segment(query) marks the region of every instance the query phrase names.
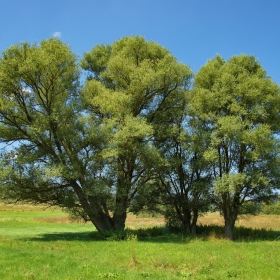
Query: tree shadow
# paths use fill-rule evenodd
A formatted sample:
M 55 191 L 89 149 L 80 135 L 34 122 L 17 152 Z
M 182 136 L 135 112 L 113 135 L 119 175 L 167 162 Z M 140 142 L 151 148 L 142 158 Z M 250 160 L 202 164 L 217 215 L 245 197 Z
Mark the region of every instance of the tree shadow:
M 42 234 L 31 238 L 24 238 L 23 240 L 48 242 L 49 241 L 81 241 L 85 242 L 100 241 L 131 241 L 136 240 L 140 242 L 165 243 L 187 243 L 195 239 L 205 241 L 217 239 L 225 239 L 224 234 L 224 228 L 221 226 L 213 225 L 197 226 L 197 234 L 194 236 L 183 232 L 179 229 L 164 227 L 154 227 L 142 229 L 138 229 L 112 230 L 100 233 L 96 231 L 90 232 L 62 232 Z M 236 227 L 234 233 L 234 242 L 249 242 L 272 241 L 280 241 L 280 231 L 275 231 L 271 229 L 256 229 L 241 227 Z
M 53 241 L 82 241 L 87 242 L 92 241 L 91 234 L 93 233 L 89 232 L 58 232 L 54 233 L 49 233 L 41 234 L 37 236 L 30 238 L 24 238 L 20 240 L 37 241 L 48 242 L 48 241 L 52 242 Z
M 238 226 L 234 228 L 234 242 L 249 242 L 272 241 L 280 241 L 280 231 L 269 229 L 271 228 L 249 228 L 241 226 Z M 213 225 L 202 225 L 198 227 L 197 234 L 198 237 L 206 241 L 212 239 L 226 239 L 224 236 L 224 228 L 223 226 Z

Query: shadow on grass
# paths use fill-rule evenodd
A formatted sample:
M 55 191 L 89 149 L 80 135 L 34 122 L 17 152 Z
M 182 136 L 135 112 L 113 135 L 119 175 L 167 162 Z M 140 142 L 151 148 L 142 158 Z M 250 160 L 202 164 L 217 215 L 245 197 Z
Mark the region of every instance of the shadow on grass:
M 36 241 L 45 241 L 43 242 L 50 241 L 92 241 L 91 232 L 59 232 L 55 233 L 51 233 L 41 234 L 35 237 L 29 238 L 25 238 L 21 240 Z
M 133 230 L 129 229 L 121 230 L 112 230 L 100 233 L 98 232 L 81 232 L 77 233 L 69 232 L 43 234 L 33 238 L 28 238 L 28 240 L 39 241 L 79 241 L 83 241 L 87 242 L 92 241 L 131 241 L 135 240 L 144 242 L 163 243 L 187 243 L 194 239 L 197 239 L 205 241 L 216 239 L 224 239 L 224 229 L 222 226 L 212 225 L 197 226 L 197 235 L 195 236 L 184 233 L 180 229 L 164 227 L 152 227 L 144 229 L 139 229 Z M 241 227 L 236 227 L 234 233 L 234 241 L 239 242 L 273 241 L 280 241 L 280 231 L 274 231 L 271 229 L 256 229 Z
M 248 227 L 238 226 L 240 227 L 235 227 L 234 232 L 234 241 L 237 242 L 243 242 L 266 241 L 280 241 L 280 231 L 276 231 L 271 229 L 264 228 L 260 229 L 246 228 Z M 224 228 L 223 226 L 211 225 L 202 225 L 204 226 L 199 226 L 197 230 L 197 236 L 204 240 L 215 239 L 225 239 L 224 234 Z

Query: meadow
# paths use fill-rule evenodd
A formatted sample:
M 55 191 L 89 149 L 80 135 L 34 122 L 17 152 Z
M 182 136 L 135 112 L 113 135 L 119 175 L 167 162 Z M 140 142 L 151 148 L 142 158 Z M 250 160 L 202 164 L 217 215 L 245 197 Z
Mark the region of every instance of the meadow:
M 130 215 L 127 222 L 127 229 L 125 235 L 114 236 L 110 235 L 106 236 L 97 233 L 91 224 L 71 221 L 66 214 L 59 209 L 45 209 L 28 205 L 22 206 L 8 206 L 0 204 L 0 279 L 112 279 L 238 279 L 280 279 L 280 217 L 276 215 L 262 215 L 247 217 L 243 217 L 238 221 L 235 233 L 236 241 L 230 241 L 223 238 L 222 220 L 218 213 L 210 213 L 200 218 L 197 238 L 170 231 L 164 227 L 164 219 L 160 217 L 138 217 Z

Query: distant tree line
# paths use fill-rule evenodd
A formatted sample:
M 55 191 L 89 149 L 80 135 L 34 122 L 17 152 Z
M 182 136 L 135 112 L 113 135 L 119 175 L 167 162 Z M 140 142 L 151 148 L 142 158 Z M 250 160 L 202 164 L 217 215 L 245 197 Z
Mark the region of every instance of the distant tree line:
M 185 232 L 195 234 L 197 221 L 200 215 L 212 209 L 219 210 L 225 221 L 225 236 L 233 240 L 233 230 L 238 215 L 251 211 L 249 206 L 255 203 L 270 202 L 276 195 L 279 188 L 279 115 L 280 101 L 279 86 L 268 76 L 254 56 L 240 55 L 225 60 L 219 55 L 208 61 L 195 75 L 188 66 L 181 63 L 166 49 L 154 42 L 148 42 L 141 36 L 123 38 L 109 45 L 97 45 L 80 59 L 71 51 L 70 47 L 56 38 L 44 40 L 38 45 L 25 42 L 11 47 L 4 51 L 0 59 L 0 140 L 2 147 L 0 170 L 1 194 L 6 199 L 61 206 L 73 214 L 93 223 L 98 231 L 124 229 L 128 211 L 136 213 L 144 210 L 164 213 L 169 224 L 183 228 Z

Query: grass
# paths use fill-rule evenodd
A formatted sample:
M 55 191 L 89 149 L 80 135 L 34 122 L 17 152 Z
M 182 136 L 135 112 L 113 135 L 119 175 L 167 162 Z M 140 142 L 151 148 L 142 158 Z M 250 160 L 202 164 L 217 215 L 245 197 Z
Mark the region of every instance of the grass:
M 215 214 L 210 214 L 200 219 L 199 234 L 197 238 L 169 232 L 163 227 L 164 223 L 163 218 L 138 218 L 129 215 L 126 241 L 115 241 L 109 238 L 103 239 L 94 231 L 92 224 L 74 223 L 68 219 L 66 214 L 57 209 L 50 209 L 44 210 L 39 207 L 24 206 L 11 208 L 0 206 L 0 279 L 118 279 L 233 279 L 279 279 L 280 271 L 280 216 L 258 216 L 240 220 L 237 225 L 237 240 L 233 242 L 223 239 L 221 234 L 222 228 L 219 224 L 219 216 Z

